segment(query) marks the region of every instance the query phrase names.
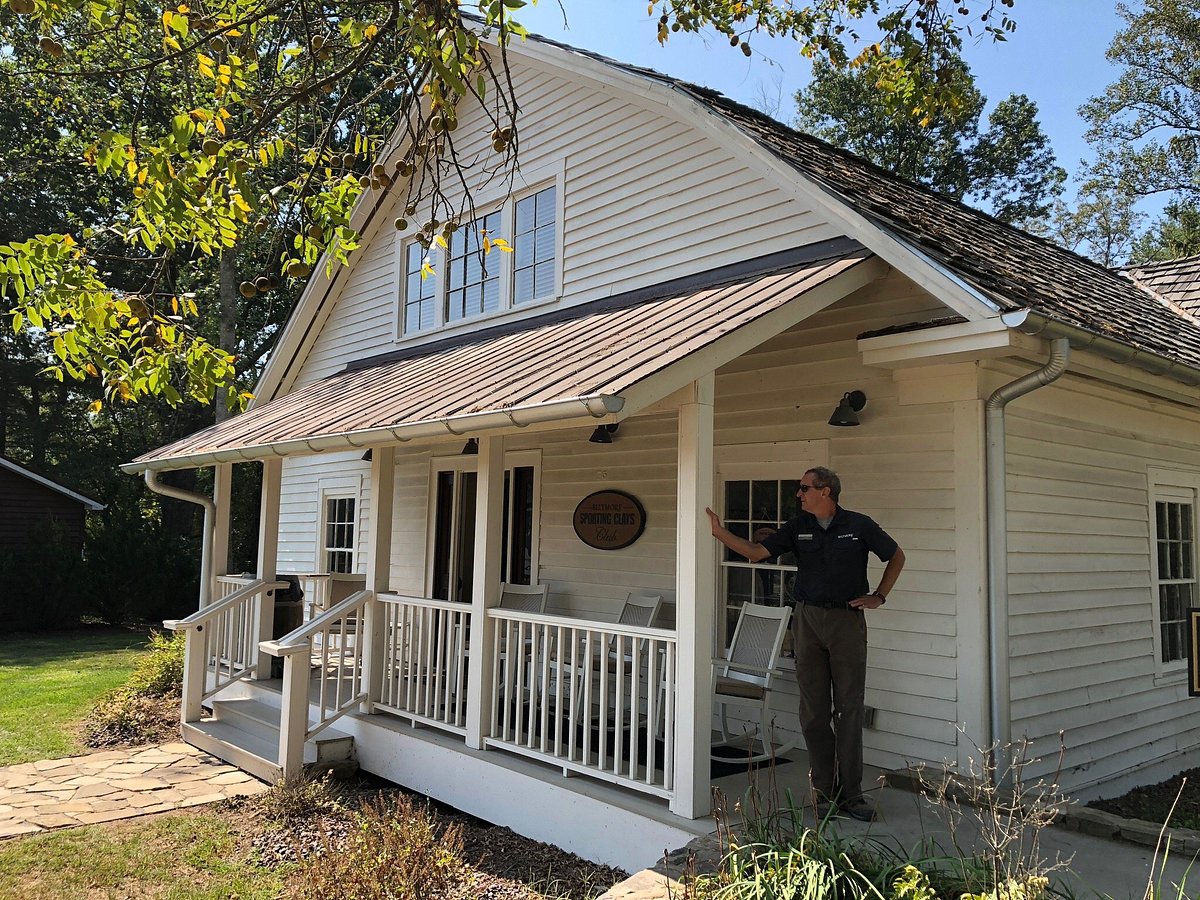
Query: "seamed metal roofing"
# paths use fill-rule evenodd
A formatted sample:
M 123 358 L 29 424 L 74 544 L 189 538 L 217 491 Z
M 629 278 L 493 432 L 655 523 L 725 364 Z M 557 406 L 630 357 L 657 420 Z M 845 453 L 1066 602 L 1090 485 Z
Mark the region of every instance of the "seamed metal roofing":
M 400 441 L 412 438 L 464 433 L 485 428 L 602 416 L 622 409 L 622 393 L 749 324 L 862 265 L 872 255 L 854 242 L 843 238 L 764 260 L 773 267 L 748 274 L 744 268 L 711 273 L 706 287 L 692 279 L 568 309 L 440 343 L 367 360 L 222 423 L 144 455 L 124 467 L 129 470 L 178 468 Z

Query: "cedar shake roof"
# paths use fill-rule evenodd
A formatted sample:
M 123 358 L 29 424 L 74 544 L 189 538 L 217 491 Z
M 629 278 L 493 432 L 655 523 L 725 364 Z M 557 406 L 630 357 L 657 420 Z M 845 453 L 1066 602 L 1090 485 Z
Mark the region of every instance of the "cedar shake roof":
M 853 241 L 840 239 L 804 248 L 806 258 L 797 262 L 795 253 L 763 258 L 775 267 L 760 271 L 729 280 L 729 270 L 719 270 L 701 288 L 693 278 L 661 287 L 657 295 L 642 291 L 603 300 L 361 363 L 141 457 L 123 468 L 175 468 L 356 447 L 411 438 L 463 434 L 477 427 L 530 424 L 536 421 L 586 421 L 623 408 L 622 393 L 823 285 L 830 284 L 829 303 L 871 275 L 855 271 L 874 256 Z
M 1163 298 L 1138 287 L 1117 273 L 1053 243 L 1003 223 L 952 198 L 910 182 L 862 158 L 788 126 L 707 88 L 538 36 L 539 41 L 661 83 L 686 94 L 877 225 L 921 251 L 993 301 L 1002 313 L 1026 307 L 1051 319 L 1200 369 L 1200 323 Z
M 1194 315 L 1200 314 L 1200 256 L 1192 256 L 1173 260 L 1123 268 L 1118 271 L 1150 290 L 1170 301 L 1188 313 Z

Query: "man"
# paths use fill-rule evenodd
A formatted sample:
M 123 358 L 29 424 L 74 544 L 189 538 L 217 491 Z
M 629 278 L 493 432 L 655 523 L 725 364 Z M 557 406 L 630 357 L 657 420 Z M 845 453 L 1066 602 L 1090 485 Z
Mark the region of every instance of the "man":
M 894 540 L 868 516 L 839 507 L 840 477 L 826 467 L 816 467 L 805 472 L 796 494 L 801 512 L 775 532 L 756 531 L 754 541 L 739 537 L 722 526 L 719 516 L 709 508 L 713 536 L 727 547 L 755 563 L 791 550 L 797 559 L 796 607 L 792 621 L 800 699 L 800 720 L 810 759 L 810 776 L 819 818 L 838 811 L 865 822 L 874 819 L 874 809 L 862 796 L 862 741 L 867 649 L 865 612 L 882 606 L 904 567 L 905 555 Z M 872 591 L 867 580 L 868 551 L 887 564 L 877 587 Z

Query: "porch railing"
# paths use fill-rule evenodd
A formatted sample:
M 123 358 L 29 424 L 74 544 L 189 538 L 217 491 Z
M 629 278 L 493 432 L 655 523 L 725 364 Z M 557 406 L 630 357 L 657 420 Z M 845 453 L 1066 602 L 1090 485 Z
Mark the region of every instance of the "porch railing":
M 272 602 L 274 591 L 288 587 L 286 582 L 268 582 L 255 578 L 232 589 L 220 599 L 184 619 L 164 621 L 164 627 L 174 631 L 185 631 L 186 637 L 182 713 L 183 722 L 194 722 L 200 719 L 202 702 L 234 682 L 256 675 L 263 604 Z
M 494 620 L 493 690 L 488 745 L 513 751 L 650 794 L 669 798 L 674 791 L 676 640 L 674 631 L 581 621 L 576 619 L 492 608 L 487 615 Z
M 352 574 L 332 573 L 323 574 L 302 574 L 297 576 L 303 595 L 303 622 L 313 621 L 324 612 L 351 595 L 365 588 L 365 576 Z
M 262 652 L 284 659 L 283 684 L 278 762 L 285 778 L 297 776 L 303 768 L 303 744 L 345 713 L 359 708 L 368 695 L 364 674 L 365 628 L 365 611 L 373 595 L 371 591 L 359 591 L 281 639 L 261 643 Z
M 405 717 L 416 723 L 421 723 L 459 734 L 466 735 L 467 696 L 466 692 L 467 652 L 471 610 L 468 604 L 388 594 L 378 594 L 384 630 L 382 680 L 379 699 L 372 708 Z
M 213 602 L 218 601 L 254 582 L 256 578 L 252 575 L 218 575 L 214 577 L 215 585 L 213 593 Z

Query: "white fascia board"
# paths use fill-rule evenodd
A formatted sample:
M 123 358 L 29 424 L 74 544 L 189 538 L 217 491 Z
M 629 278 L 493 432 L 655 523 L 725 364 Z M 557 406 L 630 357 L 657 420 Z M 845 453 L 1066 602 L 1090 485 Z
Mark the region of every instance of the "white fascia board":
M 726 117 L 674 86 L 561 48 L 535 41 L 510 46 L 514 52 L 612 86 L 630 102 L 646 106 L 648 97 L 659 106 L 673 110 L 684 122 L 706 133 L 713 141 L 737 158 L 754 162 L 777 187 L 797 201 L 826 215 L 831 222 L 842 227 L 846 235 L 855 239 L 964 318 L 975 320 L 994 317 L 1000 310 L 996 303 L 915 247 L 857 211 L 850 202 L 817 183 L 752 138 Z M 697 117 L 697 109 L 705 114 Z
M 988 319 L 937 326 L 907 332 L 869 337 L 856 341 L 864 365 L 892 369 L 1014 355 L 1036 351 L 1043 343 L 1006 326 L 999 316 Z
M 65 487 L 43 476 L 37 474 L 5 458 L 0 457 L 0 468 L 4 468 L 82 504 L 93 511 L 99 511 L 105 509 L 106 505 L 98 502 Z

